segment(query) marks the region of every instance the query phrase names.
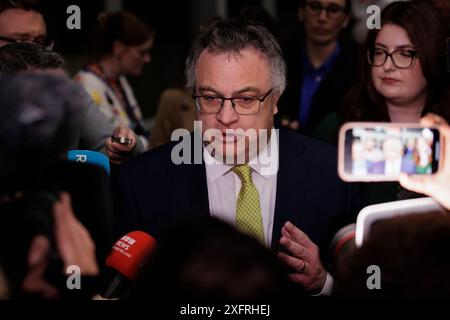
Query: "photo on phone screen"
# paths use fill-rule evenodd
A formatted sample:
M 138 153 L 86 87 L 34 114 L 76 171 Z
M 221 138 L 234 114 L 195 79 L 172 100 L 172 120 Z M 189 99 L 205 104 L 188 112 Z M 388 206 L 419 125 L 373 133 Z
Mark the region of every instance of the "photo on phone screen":
M 438 129 L 434 128 L 394 126 L 391 124 L 387 126 L 380 125 L 371 127 L 363 127 L 359 126 L 349 127 L 342 132 L 340 138 L 345 140 L 340 142 L 340 175 L 345 177 L 344 180 L 361 181 L 388 181 L 397 180 L 400 173 L 415 174 L 431 174 L 437 171 L 439 163 L 439 149 L 440 137 Z

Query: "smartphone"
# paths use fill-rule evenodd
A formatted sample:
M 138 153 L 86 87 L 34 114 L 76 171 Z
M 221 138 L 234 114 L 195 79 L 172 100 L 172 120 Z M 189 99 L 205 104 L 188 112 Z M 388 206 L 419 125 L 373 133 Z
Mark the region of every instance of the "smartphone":
M 350 122 L 342 126 L 339 133 L 338 168 L 338 173 L 342 180 L 351 182 L 360 181 L 364 182 L 375 181 L 397 181 L 401 172 L 414 175 L 427 175 L 435 173 L 439 167 L 441 136 L 437 127 L 425 127 L 418 124 Z
M 119 137 L 111 136 L 111 140 L 114 142 L 124 145 L 131 145 L 133 141 L 132 139 L 124 137 Z

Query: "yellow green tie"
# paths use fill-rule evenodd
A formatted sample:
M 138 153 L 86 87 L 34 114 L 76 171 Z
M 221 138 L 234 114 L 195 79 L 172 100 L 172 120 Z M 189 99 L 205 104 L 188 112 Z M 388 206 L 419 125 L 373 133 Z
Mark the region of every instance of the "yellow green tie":
M 264 232 L 263 228 L 259 194 L 255 185 L 252 181 L 252 169 L 247 165 L 237 165 L 239 166 L 234 166 L 232 170 L 237 174 L 240 179 L 242 184 L 238 197 L 236 207 L 236 228 L 240 231 L 248 234 L 258 239 L 264 244 Z

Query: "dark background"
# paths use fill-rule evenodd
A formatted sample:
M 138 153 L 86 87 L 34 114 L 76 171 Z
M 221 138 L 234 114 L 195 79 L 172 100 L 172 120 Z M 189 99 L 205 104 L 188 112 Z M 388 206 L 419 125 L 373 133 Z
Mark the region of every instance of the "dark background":
M 55 50 L 63 55 L 67 62 L 67 69 L 73 75 L 86 62 L 89 51 L 89 37 L 96 24 L 97 15 L 108 7 L 108 2 L 122 2 L 122 8 L 134 12 L 154 28 L 156 32 L 154 47 L 152 51 L 152 62 L 145 67 L 143 75 L 136 78 L 129 78 L 141 107 L 145 118 L 151 118 L 155 113 L 159 97 L 162 91 L 169 87 L 184 84 L 183 70 L 185 59 L 191 38 L 199 24 L 207 19 L 216 16 L 221 10 L 223 15 L 234 17 L 238 15 L 242 8 L 248 5 L 265 5 L 271 8 L 271 16 L 277 26 L 279 37 L 283 40 L 287 39 L 295 31 L 297 23 L 297 0 L 274 0 L 270 1 L 254 0 L 192 0 L 180 1 L 162 0 L 158 1 L 146 0 L 125 0 L 121 1 L 93 0 L 43 0 L 49 34 L 55 41 Z M 78 5 L 81 10 L 81 30 L 67 30 L 66 21 L 70 15 L 66 13 L 67 7 L 74 4 Z M 217 10 L 218 7 L 226 9 Z

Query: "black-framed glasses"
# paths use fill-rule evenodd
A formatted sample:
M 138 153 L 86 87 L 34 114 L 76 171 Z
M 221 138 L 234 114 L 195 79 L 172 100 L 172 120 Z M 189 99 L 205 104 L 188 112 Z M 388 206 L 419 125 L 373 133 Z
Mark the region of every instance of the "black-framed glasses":
M 317 1 L 306 1 L 305 6 L 306 4 L 307 13 L 313 16 L 319 16 L 324 9 L 328 17 L 332 17 L 333 18 L 338 16 L 343 12 L 345 11 L 346 7 L 341 6 L 335 3 L 331 3 L 331 4 L 324 6 L 321 2 Z
M 224 100 L 230 100 L 233 108 L 236 113 L 242 115 L 251 115 L 258 114 L 260 110 L 261 105 L 265 100 L 273 91 L 275 89 L 271 88 L 267 93 L 260 97 L 245 95 L 234 97 L 229 98 L 211 95 L 197 95 L 193 94 L 193 97 L 195 100 L 196 111 L 203 114 L 216 114 L 220 112 L 224 105 Z
M 413 68 L 416 56 L 417 56 L 417 51 L 408 49 L 403 49 L 395 50 L 389 53 L 385 50 L 381 48 L 372 48 L 367 51 L 367 56 L 369 64 L 373 66 L 383 66 L 389 56 L 395 66 L 400 69 L 406 69 Z
M 52 40 L 45 36 L 38 37 L 34 39 L 26 40 L 28 39 L 15 39 L 3 36 L 0 36 L 0 40 L 3 41 L 10 43 L 23 43 L 21 42 L 31 43 L 44 47 L 50 50 L 52 50 L 54 45 L 54 43 Z

